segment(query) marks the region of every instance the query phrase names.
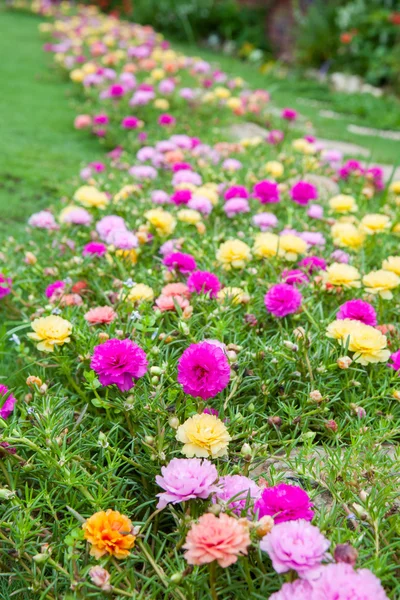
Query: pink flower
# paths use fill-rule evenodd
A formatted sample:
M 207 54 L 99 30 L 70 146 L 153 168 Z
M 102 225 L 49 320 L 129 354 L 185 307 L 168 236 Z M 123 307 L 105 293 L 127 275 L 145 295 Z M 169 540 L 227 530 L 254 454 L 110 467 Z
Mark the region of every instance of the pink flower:
M 308 207 L 307 214 L 310 218 L 317 219 L 317 220 L 322 219 L 324 214 L 324 210 L 323 207 L 318 204 L 310 204 Z
M 125 129 L 136 129 L 139 125 L 139 120 L 137 117 L 131 116 L 128 116 L 124 117 L 121 123 L 121 126 Z
M 154 204 L 166 204 L 170 203 L 170 199 L 168 194 L 165 191 L 161 190 L 153 190 L 151 194 L 151 199 Z
M 390 360 L 392 360 L 392 364 L 388 364 L 388 366 L 396 371 L 399 371 L 400 369 L 400 350 L 398 350 L 390 355 Z
M 307 276 L 302 270 L 296 269 L 291 270 L 285 269 L 281 275 L 284 282 L 290 285 L 295 285 L 306 284 L 310 282 Z
M 353 174 L 362 175 L 366 172 L 360 162 L 354 159 L 350 159 L 345 163 L 343 165 L 338 171 L 339 177 L 342 179 L 347 179 Z
M 186 170 L 181 170 L 173 174 L 172 182 L 172 186 L 176 187 L 182 184 L 188 184 L 186 183 L 192 184 L 196 186 L 202 186 L 202 178 L 199 174 L 192 171 Z
M 153 180 L 158 176 L 157 170 L 153 167 L 149 165 L 137 165 L 130 168 L 128 173 L 137 179 L 142 180 Z
M 225 200 L 229 200 L 233 198 L 243 198 L 247 199 L 249 196 L 247 189 L 243 186 L 237 185 L 235 185 L 230 187 L 225 191 L 224 198 Z
M 65 214 L 62 219 L 64 223 L 68 223 L 76 225 L 83 225 L 88 226 L 92 221 L 92 217 L 88 211 L 83 208 L 77 207 L 72 209 Z
M 294 121 L 297 119 L 298 115 L 297 111 L 293 109 L 289 108 L 284 108 L 281 112 L 281 117 L 286 120 L 290 122 L 290 121 Z
M 255 482 L 249 478 L 241 475 L 235 475 L 231 476 L 227 475 L 219 479 L 216 492 L 213 497 L 214 504 L 218 499 L 228 503 L 228 507 L 240 516 L 242 512 L 250 503 L 250 505 L 261 495 L 261 490 Z
M 156 306 L 161 312 L 172 311 L 176 311 L 176 305 L 180 307 L 183 310 L 189 306 L 189 300 L 179 295 L 165 295 L 161 294 L 155 301 Z
M 167 113 L 160 115 L 158 119 L 158 124 L 161 126 L 171 126 L 175 125 L 176 121 L 175 117 Z
M 247 549 L 251 542 L 248 529 L 242 522 L 223 513 L 218 517 L 210 513 L 206 513 L 200 517 L 198 523 L 193 524 L 187 535 L 185 543 L 183 547 L 186 551 L 184 556 L 189 564 L 198 565 L 208 564 L 216 560 L 221 567 L 225 568 L 236 562 L 240 555 L 247 555 Z
M 279 591 L 271 595 L 269 600 L 312 600 L 312 587 L 309 582 L 304 580 L 299 579 L 291 583 L 285 583 Z
M 117 316 L 116 312 L 109 306 L 100 306 L 91 309 L 85 313 L 84 317 L 87 322 L 92 325 L 97 324 L 108 324 L 115 320 Z
M 175 504 L 197 498 L 203 499 L 207 499 L 216 488 L 214 484 L 218 477 L 218 473 L 216 467 L 208 460 L 203 460 L 196 458 L 175 458 L 165 467 L 161 468 L 162 476 L 156 475 L 156 483 L 166 492 L 158 493 L 159 501 L 157 505 L 157 509 L 163 509 L 169 503 Z
M 114 245 L 117 249 L 126 250 L 130 250 L 137 247 L 139 243 L 136 235 L 129 231 L 125 229 L 116 229 L 111 231 L 107 238 L 107 243 Z
M 120 98 L 124 95 L 125 91 L 123 86 L 119 84 L 114 84 L 110 86 L 109 91 L 109 96 L 115 98 Z
M 74 123 L 74 127 L 77 129 L 83 129 L 91 126 L 92 122 L 92 119 L 90 115 L 79 115 L 75 118 Z
M 11 278 L 5 276 L 4 274 L 0 273 L 0 299 L 3 298 L 11 293 L 11 288 L 12 282 Z
M 216 298 L 221 288 L 221 284 L 217 276 L 211 272 L 205 271 L 195 271 L 188 277 L 187 284 L 190 292 L 195 292 L 199 294 L 203 293 L 207 295 L 211 298 Z
M 283 131 L 279 130 L 270 130 L 267 137 L 267 142 L 272 145 L 276 145 L 283 141 L 284 137 L 284 135 Z
M 326 261 L 322 258 L 315 256 L 306 257 L 299 261 L 298 266 L 303 268 L 310 273 L 321 270 L 326 270 Z
M 162 295 L 171 297 L 178 296 L 184 297 L 186 298 L 190 298 L 190 291 L 188 285 L 178 282 L 176 283 L 172 283 L 165 285 L 162 289 Z
M 269 180 L 262 180 L 254 186 L 253 190 L 255 197 L 259 200 L 261 204 L 265 204 L 278 203 L 280 200 L 280 194 L 278 186 L 276 182 Z
M 374 307 L 370 304 L 360 299 L 355 299 L 346 302 L 341 305 L 336 317 L 339 320 L 349 319 L 359 321 L 367 325 L 375 327 L 377 324 L 377 316 Z
M 230 378 L 230 366 L 224 351 L 212 343 L 206 342 L 200 342 L 189 346 L 184 352 L 178 362 L 178 382 L 182 385 L 184 393 L 195 397 L 199 397 L 205 400 L 214 397 L 228 386 Z
M 313 582 L 313 591 L 310 600 L 389 600 L 378 578 L 369 569 L 364 569 L 354 570 L 351 565 L 343 563 L 329 564 L 323 568 L 320 578 Z
M 171 201 L 176 205 L 188 204 L 188 203 L 192 197 L 192 193 L 190 190 L 186 189 L 182 189 L 174 192 L 171 196 Z
M 5 397 L 6 397 L 0 409 L 0 417 L 5 420 L 11 415 L 13 411 L 16 404 L 17 400 L 10 392 L 9 394 L 9 389 L 4 385 L 0 384 L 0 400 Z
M 264 489 L 260 498 L 255 505 L 255 510 L 260 518 L 267 515 L 274 518 L 275 523 L 280 523 L 293 520 L 302 519 L 309 521 L 313 519 L 314 514 L 312 510 L 312 504 L 308 495 L 304 490 L 299 487 L 290 485 L 283 483 L 278 484 L 278 485 Z
M 239 160 L 232 158 L 228 158 L 223 161 L 222 165 L 221 165 L 223 169 L 230 171 L 236 171 L 242 168 L 242 164 Z
M 41 229 L 54 230 L 59 228 L 53 216 L 49 211 L 44 210 L 37 213 L 35 213 L 29 218 L 28 223 L 31 227 L 33 227 Z
M 65 287 L 65 282 L 60 280 L 58 280 L 47 286 L 46 291 L 45 289 L 45 294 L 47 298 L 51 298 L 56 292 L 62 292 L 62 291 Z
M 115 215 L 107 215 L 99 220 L 96 225 L 96 230 L 100 237 L 103 241 L 107 241 L 108 236 L 115 230 L 126 230 L 126 226 L 125 221 L 122 217 Z
M 95 346 L 90 366 L 97 373 L 100 383 L 104 386 L 116 384 L 120 391 L 125 392 L 133 388 L 137 379 L 145 375 L 147 371 L 148 362 L 144 351 L 129 339 L 122 340 L 116 339 L 111 339 L 102 344 Z
M 105 114 L 102 113 L 102 114 L 95 115 L 93 118 L 93 123 L 97 125 L 107 125 L 109 122 L 109 117 Z
M 321 534 L 319 529 L 308 522 L 304 520 L 298 520 L 281 523 L 274 526 L 271 532 L 264 537 L 260 543 L 261 550 L 267 552 L 272 562 L 273 567 L 276 572 L 280 574 L 291 570 L 295 570 L 301 578 L 311 580 L 317 577 L 321 570 L 321 563 L 326 557 L 326 553 L 331 543 Z
M 104 256 L 104 255 L 107 251 L 107 247 L 102 243 L 98 242 L 88 242 L 90 243 L 86 244 L 83 250 L 83 256 Z
M 250 211 L 250 208 L 247 200 L 242 198 L 233 198 L 225 202 L 223 209 L 226 215 L 230 218 L 234 217 L 237 214 L 242 213 L 246 213 Z
M 350 258 L 349 254 L 342 250 L 338 249 L 334 251 L 333 251 L 330 256 L 334 262 L 340 262 L 338 263 L 348 264 L 350 260 Z
M 195 194 L 189 201 L 187 207 L 196 210 L 205 215 L 209 215 L 213 210 L 213 206 L 210 200 L 204 196 L 198 195 Z
M 264 301 L 267 311 L 276 317 L 281 318 L 294 313 L 300 308 L 302 301 L 302 295 L 297 289 L 285 283 L 273 285 L 264 297 Z
M 257 214 L 252 217 L 253 224 L 261 229 L 261 231 L 266 231 L 276 226 L 278 222 L 277 217 L 272 213 L 267 212 L 263 212 Z
M 164 258 L 163 263 L 166 266 L 171 270 L 176 270 L 183 274 L 187 274 L 190 273 L 196 269 L 196 263 L 192 255 L 179 252 L 174 252 L 169 254 Z
M 317 189 L 314 185 L 309 183 L 305 181 L 300 181 L 293 185 L 290 191 L 290 195 L 293 201 L 298 204 L 304 206 L 308 204 L 310 200 L 314 200 L 318 198 L 318 193 Z

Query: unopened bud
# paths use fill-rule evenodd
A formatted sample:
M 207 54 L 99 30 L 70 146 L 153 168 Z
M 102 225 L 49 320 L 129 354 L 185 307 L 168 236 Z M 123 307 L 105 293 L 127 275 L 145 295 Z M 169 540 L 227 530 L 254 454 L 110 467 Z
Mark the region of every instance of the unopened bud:
M 349 356 L 342 356 L 344 357 L 339 357 L 337 360 L 337 364 L 339 368 L 344 370 L 349 368 L 353 361 L 352 360 Z
M 251 456 L 252 451 L 251 447 L 248 443 L 244 443 L 240 451 L 240 453 L 244 456 Z
M 338 430 L 338 426 L 336 422 L 337 421 L 332 420 L 328 420 L 330 421 L 325 422 L 325 427 L 330 430 L 334 432 L 335 432 Z
M 159 382 L 159 378 L 158 376 L 154 376 L 151 378 L 151 382 L 153 385 L 157 385 Z
M 319 390 L 312 390 L 309 395 L 310 399 L 314 401 L 315 402 L 319 403 L 322 401 L 323 397 Z
M 358 557 L 358 551 L 354 547 L 349 544 L 338 544 L 334 551 L 334 558 L 336 562 L 344 563 L 349 564 L 353 566 L 355 565 Z
M 397 399 L 395 400 L 400 400 L 400 391 L 398 390 L 394 390 L 392 393 L 393 398 Z
M 5 488 L 0 488 L 0 499 L 3 500 L 7 500 L 11 499 L 15 496 L 15 492 L 12 491 Z
M 181 572 L 175 572 L 170 578 L 171 582 L 178 584 L 182 581 L 183 577 L 183 573 Z
M 176 430 L 179 427 L 180 423 L 179 419 L 175 416 L 174 416 L 169 419 L 169 423 L 170 427 Z
M 153 446 L 155 441 L 153 436 L 145 436 L 144 440 L 147 445 Z
M 104 448 L 107 448 L 109 445 L 107 437 L 103 432 L 99 432 L 98 441 L 98 445 Z
M 34 562 L 38 563 L 42 563 L 47 561 L 49 557 L 49 554 L 45 553 L 40 553 L 33 556 L 33 558 Z
M 40 387 L 39 390 L 40 394 L 44 395 L 47 392 L 48 388 L 47 384 L 43 383 Z
M 214 514 L 216 516 L 217 516 L 221 513 L 222 507 L 218 504 L 212 504 L 207 510 L 207 512 Z
M 285 347 L 294 352 L 297 352 L 298 350 L 298 345 L 291 342 L 292 341 L 286 340 L 282 342 L 285 346 Z
M 89 570 L 89 576 L 93 584 L 100 588 L 104 591 L 111 591 L 112 588 L 110 584 L 110 579 L 111 575 L 107 570 L 100 566 L 96 565 Z
M 98 334 L 98 338 L 100 341 L 101 342 L 107 341 L 109 338 L 109 334 L 108 334 L 105 332 L 99 332 Z
M 162 369 L 160 367 L 156 366 L 152 366 L 150 369 L 150 373 L 153 375 L 161 375 L 162 373 Z
M 259 520 L 256 527 L 256 535 L 261 538 L 271 532 L 274 525 L 274 521 L 272 517 L 268 515 L 266 515 Z

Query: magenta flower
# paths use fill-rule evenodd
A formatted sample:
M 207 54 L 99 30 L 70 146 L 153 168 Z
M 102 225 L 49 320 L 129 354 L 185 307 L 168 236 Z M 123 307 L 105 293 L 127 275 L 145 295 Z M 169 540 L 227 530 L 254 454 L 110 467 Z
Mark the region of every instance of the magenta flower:
M 299 261 L 298 266 L 303 268 L 310 273 L 322 270 L 326 270 L 326 262 L 323 258 L 315 256 L 306 257 Z
M 125 129 L 136 129 L 139 125 L 139 120 L 137 117 L 133 116 L 128 116 L 124 117 L 121 123 L 121 126 Z
M 224 198 L 225 200 L 229 200 L 233 198 L 243 198 L 247 199 L 249 196 L 247 189 L 243 186 L 237 185 L 235 185 L 230 187 L 225 191 Z
M 161 468 L 162 475 L 156 475 L 156 483 L 165 491 L 157 494 L 159 501 L 157 505 L 157 509 L 163 509 L 169 503 L 175 504 L 198 498 L 203 499 L 207 499 L 211 493 L 215 491 L 216 487 L 214 484 L 218 478 L 218 473 L 216 467 L 208 460 L 203 460 L 196 458 L 176 458 L 171 460 L 167 466 Z
M 289 108 L 284 108 L 281 112 L 281 117 L 289 122 L 294 121 L 297 119 L 298 115 L 297 111 L 293 109 Z
M 377 316 L 374 307 L 370 304 L 360 299 L 355 299 L 346 302 L 341 305 L 336 317 L 339 320 L 349 319 L 359 321 L 367 325 L 375 327 L 377 324 Z
M 98 242 L 90 242 L 84 246 L 83 252 L 83 256 L 100 256 L 98 257 L 104 256 L 104 255 L 107 251 L 107 247 L 102 243 Z
M 120 98 L 124 95 L 125 91 L 123 86 L 119 84 L 114 84 L 110 86 L 109 91 L 109 96 L 115 98 Z
M 223 209 L 227 217 L 231 218 L 238 214 L 242 213 L 246 213 L 250 211 L 250 208 L 247 199 L 241 198 L 233 198 L 225 202 Z
M 343 165 L 338 171 L 339 177 L 346 180 L 353 174 L 360 174 L 362 175 L 366 172 L 360 162 L 354 159 L 350 159 L 345 163 Z
M 176 121 L 175 117 L 167 113 L 160 115 L 158 119 L 158 124 L 161 126 L 171 126 L 175 125 Z
M 95 115 L 93 118 L 93 123 L 97 125 L 107 125 L 109 122 L 109 117 L 105 114 L 102 113 L 102 114 Z
M 390 360 L 392 360 L 392 364 L 389 363 L 388 366 L 396 371 L 399 371 L 400 369 L 400 350 L 398 350 L 390 355 Z
M 312 600 L 312 586 L 307 580 L 298 579 L 291 583 L 285 583 L 279 591 L 271 595 L 269 600 Z
M 51 298 L 55 292 L 60 291 L 61 291 L 65 288 L 65 284 L 64 281 L 58 280 L 51 284 L 46 287 L 45 294 L 47 298 Z
M 344 563 L 337 563 L 328 565 L 323 567 L 320 578 L 312 583 L 313 592 L 309 600 L 389 600 L 378 578 L 369 569 L 364 569 L 354 570 L 352 566 Z
M 199 343 L 190 345 L 184 352 L 178 362 L 178 381 L 182 386 L 185 393 L 195 397 L 199 397 L 205 400 L 214 397 L 228 385 L 230 378 L 230 367 L 226 356 L 223 350 L 212 343 L 206 342 Z
M 309 283 L 309 279 L 305 273 L 299 269 L 295 269 L 291 270 L 286 269 L 281 273 L 282 280 L 286 283 L 290 285 L 298 285 L 305 284 Z
M 255 512 L 258 512 L 258 518 L 268 515 L 274 518 L 275 523 L 280 523 L 293 520 L 302 519 L 309 521 L 313 519 L 314 514 L 312 508 L 313 506 L 307 493 L 301 487 L 289 485 L 284 483 L 264 489 L 260 498 L 255 505 Z
M 327 557 L 326 553 L 331 543 L 322 534 L 319 529 L 308 522 L 304 520 L 296 520 L 277 524 L 273 527 L 272 531 L 263 538 L 260 543 L 261 550 L 267 552 L 272 562 L 272 565 L 275 571 L 280 574 L 294 569 L 302 579 L 311 580 L 317 578 L 321 571 L 321 563 Z
M 182 189 L 174 192 L 171 196 L 171 201 L 176 205 L 188 204 L 188 203 L 192 197 L 192 193 L 190 190 L 186 189 Z
M 296 203 L 303 206 L 307 205 L 310 201 L 318 198 L 318 192 L 316 187 L 312 184 L 305 181 L 299 181 L 298 183 L 294 184 L 289 192 L 292 200 Z
M 145 375 L 147 371 L 148 362 L 144 351 L 129 339 L 122 340 L 116 339 L 111 339 L 102 344 L 95 346 L 90 366 L 97 373 L 100 383 L 104 386 L 116 384 L 120 391 L 125 392 L 133 388 L 137 379 Z
M 238 515 L 241 515 L 242 511 L 246 508 L 246 505 L 251 504 L 260 496 L 261 490 L 255 482 L 246 476 L 238 475 L 228 476 L 230 475 L 219 478 L 217 489 L 213 497 L 213 503 L 216 503 L 217 499 L 221 500 L 228 503 L 229 501 L 228 507 Z
M 164 258 L 163 263 L 166 266 L 171 270 L 176 270 L 183 274 L 188 274 L 195 270 L 197 265 L 192 255 L 179 252 L 174 252 L 169 254 Z
M 272 130 L 268 132 L 267 140 L 266 140 L 269 144 L 276 145 L 283 141 L 284 137 L 284 132 L 280 130 Z
M 11 288 L 12 282 L 11 278 L 5 276 L 4 274 L 0 273 L 0 299 L 10 294 L 11 292 Z
M 261 204 L 265 204 L 278 203 L 280 200 L 280 194 L 278 186 L 276 182 L 269 180 L 263 180 L 254 185 L 253 192 L 255 196 L 260 202 Z
M 264 301 L 267 311 L 276 317 L 281 318 L 294 313 L 298 310 L 302 302 L 302 295 L 297 289 L 286 283 L 283 283 L 272 286 L 271 289 L 265 294 Z
M 15 397 L 10 393 L 8 388 L 4 385 L 0 384 L 0 400 L 5 397 L 6 397 L 0 409 L 0 417 L 5 420 L 11 415 L 13 411 L 17 401 Z
M 221 288 L 221 284 L 217 276 L 211 272 L 205 271 L 195 271 L 188 277 L 187 284 L 190 292 L 194 292 L 199 294 L 203 293 L 209 295 L 210 298 L 216 298 Z

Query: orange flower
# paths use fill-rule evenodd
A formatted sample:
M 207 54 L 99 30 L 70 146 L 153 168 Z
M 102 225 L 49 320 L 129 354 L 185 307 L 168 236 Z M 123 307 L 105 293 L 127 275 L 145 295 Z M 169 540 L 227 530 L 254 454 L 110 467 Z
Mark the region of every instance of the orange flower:
M 132 523 L 127 517 L 119 512 L 109 509 L 106 511 L 100 511 L 92 515 L 82 526 L 84 530 L 84 537 L 92 546 L 90 554 L 98 559 L 107 553 L 114 556 L 119 559 L 125 558 L 129 555 L 129 551 L 134 545 L 136 537 L 131 533 L 132 529 Z

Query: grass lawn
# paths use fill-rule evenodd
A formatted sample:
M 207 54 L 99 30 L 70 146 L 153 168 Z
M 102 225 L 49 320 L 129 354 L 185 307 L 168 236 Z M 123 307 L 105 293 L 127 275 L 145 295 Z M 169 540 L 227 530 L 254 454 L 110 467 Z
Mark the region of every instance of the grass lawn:
M 0 38 L 0 78 L 2 82 L 2 92 L 0 96 L 1 131 L 0 154 L 0 235 L 16 233 L 16 227 L 24 224 L 31 213 L 48 205 L 54 197 L 60 194 L 60 184 L 78 173 L 79 165 L 101 157 L 101 151 L 97 140 L 77 135 L 72 126 L 75 113 L 67 98 L 72 88 L 67 84 L 60 84 L 58 76 L 48 70 L 51 59 L 42 51 L 42 42 L 37 31 L 40 20 L 29 14 L 1 11 L 2 34 Z

